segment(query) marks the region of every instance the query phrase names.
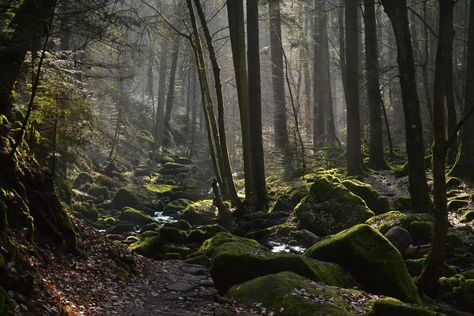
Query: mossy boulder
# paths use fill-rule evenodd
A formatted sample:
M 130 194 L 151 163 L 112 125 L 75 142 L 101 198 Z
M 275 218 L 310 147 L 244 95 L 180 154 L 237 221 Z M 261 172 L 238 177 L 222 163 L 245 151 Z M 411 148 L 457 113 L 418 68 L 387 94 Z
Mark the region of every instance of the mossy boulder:
M 212 258 L 216 255 L 215 254 L 223 249 L 234 247 L 240 249 L 237 251 L 244 252 L 251 252 L 257 254 L 271 254 L 271 251 L 263 246 L 255 240 L 234 235 L 230 233 L 226 232 L 219 232 L 213 237 L 207 240 L 203 243 L 199 249 L 197 254 L 201 255 L 205 255 Z M 230 249 L 233 251 L 235 249 Z
M 408 272 L 401 256 L 397 249 L 381 234 L 370 226 L 365 224 L 361 224 L 327 238 L 316 244 L 307 250 L 306 254 L 315 259 L 338 263 L 345 269 L 359 282 L 368 290 L 374 293 L 386 295 L 394 297 L 406 302 L 415 303 L 421 302 L 416 287 Z
M 75 188 L 79 188 L 82 186 L 86 184 L 90 184 L 94 182 L 94 180 L 91 175 L 85 172 L 81 172 L 74 180 L 73 185 Z
M 468 210 L 470 211 L 466 211 L 463 216 L 461 220 L 461 222 L 466 223 L 468 223 L 474 220 L 474 211 L 472 210 Z
M 141 204 L 140 200 L 136 193 L 135 194 L 132 190 L 125 188 L 121 188 L 123 189 L 118 190 L 116 194 L 114 196 L 112 200 L 112 203 L 113 207 L 120 210 L 126 207 L 139 208 L 140 208 Z
M 248 252 L 241 248 L 233 246 L 225 249 L 226 243 L 222 249 L 215 254 L 210 268 L 210 272 L 217 289 L 222 292 L 226 292 L 231 286 L 253 279 L 260 276 L 286 271 L 290 271 L 315 281 L 320 281 L 328 285 L 333 285 L 343 287 L 348 285 L 348 279 L 343 270 L 336 264 L 320 262 L 306 256 L 287 254 L 278 254 L 267 256 L 263 256 Z
M 109 234 L 116 235 L 120 235 L 130 233 L 135 231 L 135 227 L 133 224 L 129 223 L 118 223 L 110 228 L 107 232 Z
M 412 237 L 413 243 L 415 245 L 419 245 L 431 243 L 434 235 L 434 223 L 430 221 L 421 221 L 415 220 L 410 223 L 407 229 L 410 233 Z
M 357 224 L 364 222 L 375 214 L 370 210 L 362 199 L 349 191 L 346 187 L 341 184 L 337 178 L 328 176 L 320 176 L 315 178 L 310 190 L 310 194 L 301 201 L 296 207 L 294 211 L 299 222 L 299 226 L 312 232 L 319 236 L 325 236 L 336 233 Z
M 121 213 L 118 218 L 122 221 L 136 225 L 140 225 L 141 226 L 149 224 L 155 222 L 153 218 L 150 216 L 140 211 L 130 207 L 126 207 Z
M 468 206 L 469 202 L 470 201 L 458 198 L 456 198 L 448 202 L 448 210 L 453 212 Z
M 154 193 L 161 195 L 164 194 L 168 194 L 172 192 L 178 188 L 177 186 L 169 184 L 148 184 L 144 186 L 147 191 Z
M 182 198 L 170 202 L 166 204 L 163 212 L 167 215 L 173 215 L 181 213 L 187 206 L 193 203 L 193 202 L 187 199 Z M 182 219 L 186 220 L 185 218 Z
M 409 196 L 400 196 L 396 198 L 395 198 L 393 202 L 393 209 L 397 211 L 408 212 L 411 210 L 411 200 Z
M 102 201 L 106 200 L 110 200 L 110 193 L 107 187 L 103 186 L 91 186 L 89 190 L 88 189 L 88 194 Z
M 130 245 L 128 248 L 131 251 L 150 258 L 160 258 L 162 255 L 162 250 L 164 245 L 159 236 L 150 236 L 150 237 L 146 237 Z
M 467 279 L 463 274 L 459 274 L 449 278 L 443 277 L 439 279 L 440 295 L 442 299 L 462 309 L 462 310 L 472 312 L 474 309 L 474 279 Z
M 192 169 L 190 165 L 181 164 L 172 162 L 167 162 L 157 171 L 161 174 L 177 174 L 181 173 L 188 172 Z
M 98 215 L 99 217 L 98 210 L 92 205 L 85 205 L 76 203 L 71 206 L 72 209 L 75 214 L 84 219 L 86 219 L 90 221 L 95 222 L 98 220 Z
M 290 316 L 333 316 L 358 315 L 370 310 L 367 297 L 371 298 L 368 294 L 355 290 L 345 289 L 329 286 L 319 282 L 315 282 L 292 272 L 284 272 L 275 274 L 271 274 L 259 277 L 241 284 L 233 286 L 229 291 L 229 296 L 234 299 L 242 303 L 250 306 L 254 305 L 263 307 L 277 315 Z
M 159 231 L 160 236 L 161 240 L 165 242 L 178 243 L 183 243 L 186 241 L 187 237 L 187 233 L 174 227 L 162 227 Z
M 383 298 L 374 301 L 373 303 L 372 310 L 366 315 L 371 316 L 401 316 L 399 315 L 408 316 L 435 316 L 439 314 L 428 308 L 422 306 L 404 303 L 398 300 L 391 298 Z
M 398 226 L 402 227 L 410 231 L 409 227 L 412 222 L 417 221 L 427 222 L 434 223 L 434 218 L 430 214 L 420 213 L 421 214 L 413 213 L 404 213 L 397 211 L 391 211 L 386 213 L 374 216 L 366 221 L 366 225 L 367 224 L 378 230 L 384 235 L 389 229 L 393 227 Z
M 376 214 L 380 214 L 389 211 L 390 205 L 388 198 L 380 196 L 377 192 L 371 185 L 355 179 L 341 181 L 342 184 L 353 193 L 363 199 L 369 208 Z
M 180 217 L 180 219 L 184 220 L 188 222 L 192 225 L 203 225 L 210 224 L 217 219 L 217 208 L 213 204 L 213 200 L 201 200 L 187 205 Z
M 412 277 L 418 277 L 421 273 L 423 269 L 426 259 L 424 258 L 421 258 L 417 259 L 411 259 L 405 260 L 405 264 L 407 268 L 408 271 Z M 450 277 L 455 275 L 456 274 L 456 270 L 445 263 L 441 272 L 441 276 L 446 277 Z
M 108 188 L 110 190 L 114 189 L 120 186 L 120 182 L 117 180 L 108 176 L 102 174 L 98 174 L 95 179 L 95 184 L 99 186 L 104 186 Z

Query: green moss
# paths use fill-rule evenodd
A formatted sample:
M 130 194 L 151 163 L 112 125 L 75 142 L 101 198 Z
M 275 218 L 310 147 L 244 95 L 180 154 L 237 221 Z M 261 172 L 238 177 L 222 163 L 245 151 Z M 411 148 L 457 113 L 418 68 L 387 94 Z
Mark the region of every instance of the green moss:
M 114 189 L 120 186 L 120 182 L 114 179 L 102 174 L 98 174 L 95 179 L 95 183 L 100 186 L 104 186 L 108 188 L 109 190 Z
M 213 200 L 201 200 L 187 205 L 180 217 L 180 219 L 185 220 L 192 225 L 203 225 L 212 223 L 217 217 L 217 208 L 213 204 Z
M 90 205 L 84 205 L 76 203 L 71 206 L 72 209 L 74 213 L 80 216 L 81 218 L 89 220 L 93 222 L 97 221 L 99 215 L 97 210 L 94 206 Z
M 410 223 L 415 221 L 428 222 L 434 222 L 433 218 L 430 214 L 422 213 L 424 214 L 408 213 L 404 213 L 397 211 L 391 211 L 386 213 L 374 216 L 366 221 L 367 224 L 378 230 L 384 235 L 391 227 L 399 226 L 409 230 Z
M 469 203 L 469 201 L 467 200 L 459 199 L 457 198 L 452 200 L 448 203 L 448 207 L 449 211 L 456 211 L 467 206 Z
M 380 197 L 376 190 L 372 186 L 361 181 L 354 179 L 342 181 L 342 184 L 353 193 L 363 199 L 369 208 L 376 214 L 380 214 L 389 211 L 390 207 L 388 198 L 384 197 Z
M 207 240 L 203 243 L 199 249 L 199 253 L 206 255 L 209 257 L 213 257 L 216 252 L 217 252 L 219 247 L 225 244 L 230 247 L 234 245 L 243 249 L 251 249 L 256 251 L 260 251 L 264 252 L 269 253 L 269 250 L 260 245 L 258 242 L 252 239 L 241 237 L 231 234 L 227 232 L 220 232 L 213 237 Z
M 415 245 L 419 245 L 426 244 L 430 243 L 433 239 L 434 233 L 434 223 L 430 221 L 421 221 L 415 220 L 409 224 L 408 229 L 412 237 L 414 246 Z
M 134 231 L 135 229 L 134 225 L 129 223 L 118 223 L 118 224 L 113 226 L 109 229 L 107 233 L 110 234 L 117 234 L 122 235 L 120 234 L 130 233 Z
M 393 209 L 397 211 L 407 212 L 411 210 L 411 200 L 409 196 L 401 196 L 394 199 L 393 204 Z
M 461 222 L 466 223 L 470 222 L 474 220 L 474 211 L 472 210 L 470 210 L 465 212 L 462 219 L 461 218 Z
M 93 186 L 88 190 L 88 194 L 97 198 L 101 199 L 102 201 L 105 200 L 109 200 L 110 198 L 110 193 L 107 187 L 103 186 Z
M 150 236 L 152 237 L 147 237 L 139 241 L 132 244 L 128 247 L 129 250 L 150 258 L 160 258 L 163 246 L 163 243 L 159 237 L 155 236 Z
M 339 183 L 338 179 L 328 175 L 323 177 L 315 177 L 312 185 L 310 194 L 301 201 L 295 209 L 295 213 L 299 221 L 299 225 L 303 228 L 307 229 L 319 236 L 324 236 L 335 233 L 359 223 L 363 223 L 374 214 L 367 206 L 363 200 L 349 191 L 346 187 Z
M 179 187 L 176 186 L 167 184 L 148 184 L 144 186 L 148 191 L 159 194 L 163 194 L 171 192 Z
M 170 213 L 179 213 L 183 211 L 187 206 L 193 203 L 193 202 L 187 199 L 182 198 L 170 202 L 165 206 L 164 211 Z
M 378 300 L 374 301 L 372 311 L 367 314 L 370 316 L 398 316 L 402 315 L 407 316 L 435 316 L 439 314 L 425 307 L 403 303 L 398 300 L 391 298 L 383 298 Z
M 230 297 L 244 304 L 262 306 L 278 315 L 293 316 L 340 316 L 361 314 L 361 310 L 366 312 L 370 307 L 367 305 L 357 306 L 350 300 L 356 298 L 366 298 L 367 295 L 355 290 L 342 289 L 325 285 L 321 283 L 317 283 L 292 272 L 281 272 L 277 274 L 265 275 L 235 286 L 230 289 L 229 294 Z
M 470 311 L 474 310 L 474 279 L 466 279 L 463 275 L 459 274 L 452 277 L 448 278 L 443 277 L 439 279 L 439 290 L 441 298 L 450 303 L 465 311 Z
M 186 241 L 187 235 L 185 231 L 172 227 L 164 227 L 159 230 L 159 233 L 162 241 L 169 242 L 183 243 Z
M 122 188 L 116 193 L 112 200 L 112 204 L 115 208 L 120 210 L 126 207 L 139 208 L 141 204 L 141 203 L 137 195 L 132 191 L 130 189 Z
M 368 290 L 377 294 L 381 294 L 395 297 L 404 301 L 418 303 L 420 299 L 417 293 L 416 287 L 407 270 L 400 254 L 394 246 L 382 235 L 377 231 L 367 224 L 358 225 L 327 238 L 316 244 L 306 251 L 306 254 L 316 259 L 337 263 L 347 270 L 358 281 Z
M 128 207 L 123 210 L 119 216 L 119 220 L 126 222 L 136 225 L 144 225 L 149 224 L 155 222 L 153 218 L 148 215 L 147 215 L 140 211 L 133 208 Z
M 247 252 L 242 248 L 238 248 L 234 246 L 229 249 L 225 249 L 225 243 L 219 251 L 215 253 L 210 270 L 211 275 L 218 290 L 225 293 L 231 286 L 253 279 L 260 276 L 286 271 L 290 271 L 315 281 L 320 281 L 328 285 L 347 286 L 348 282 L 345 273 L 339 266 L 329 263 L 322 263 L 305 256 L 286 254 L 279 254 L 267 256 L 263 256 L 257 255 L 251 252 Z

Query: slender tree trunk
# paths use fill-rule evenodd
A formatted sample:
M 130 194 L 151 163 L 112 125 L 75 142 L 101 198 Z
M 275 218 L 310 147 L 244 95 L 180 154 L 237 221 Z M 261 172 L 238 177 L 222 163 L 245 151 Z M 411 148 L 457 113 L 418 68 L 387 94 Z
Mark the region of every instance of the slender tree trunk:
M 246 49 L 244 21 L 244 9 L 243 0 L 231 0 L 227 2 L 228 19 L 233 61 L 236 81 L 238 99 L 241 125 L 243 154 L 246 198 L 249 199 L 251 194 L 251 172 L 250 141 L 251 137 L 249 123 L 250 110 L 249 99 L 249 90 L 247 66 Z
M 474 115 L 470 115 L 466 120 L 460 132 L 459 139 L 459 147 L 456 162 L 450 174 L 469 179 L 474 181 Z M 474 105 L 474 22 L 474 1 L 470 1 L 469 19 L 467 57 L 466 60 L 467 64 L 465 82 L 464 88 L 465 88 L 464 98 L 463 115 L 465 116 L 473 111 Z
M 394 31 L 397 43 L 398 57 L 398 61 L 405 119 L 405 128 L 409 173 L 409 189 L 411 200 L 412 212 L 432 212 L 432 206 L 427 183 L 425 168 L 423 139 L 422 132 L 422 125 L 420 113 L 420 106 L 416 86 L 416 80 L 413 53 L 408 18 L 406 0 L 382 0 L 382 3 L 391 21 Z
M 163 124 L 164 120 L 165 106 L 166 90 L 167 72 L 168 54 L 168 50 L 169 46 L 168 42 L 165 38 L 163 44 L 161 51 L 159 66 L 159 72 L 158 93 L 156 113 L 155 128 L 155 141 L 158 148 L 161 144 Z
M 361 138 L 360 123 L 359 67 L 359 63 L 358 48 L 359 44 L 358 37 L 358 10 L 359 12 L 358 2 L 353 0 L 346 0 L 345 4 L 346 56 L 346 64 L 347 76 L 346 80 L 347 92 L 346 96 L 347 112 L 347 172 L 351 175 L 359 175 L 363 173 L 362 166 Z
M 272 72 L 273 100 L 274 106 L 273 110 L 274 118 L 274 139 L 276 149 L 284 153 L 287 151 L 289 144 L 287 125 L 286 104 L 285 93 L 284 70 L 282 48 L 280 5 L 280 0 L 270 0 L 268 4 L 269 8 L 270 22 L 270 36 L 271 50 Z
M 327 103 L 325 100 L 324 94 L 327 92 L 323 90 L 323 59 L 320 55 L 322 51 L 321 47 L 322 37 L 323 35 L 321 31 L 322 12 L 323 8 L 320 0 L 314 0 L 315 8 L 313 27 L 313 41 L 314 39 L 313 48 L 314 52 L 313 83 L 313 144 L 315 149 L 323 148 L 326 144 L 326 111 Z
M 433 109 L 434 119 L 433 125 L 434 129 L 433 164 L 435 232 L 431 248 L 424 268 L 418 282 L 420 289 L 424 292 L 433 294 L 437 286 L 441 271 L 442 271 L 446 248 L 448 225 L 447 198 L 446 193 L 446 178 L 445 174 L 446 166 L 447 144 L 445 122 L 445 99 L 447 87 L 446 78 L 452 65 L 450 63 L 450 54 L 452 54 L 453 43 L 452 39 L 453 35 L 453 14 L 454 0 L 438 0 L 440 16 L 438 48 L 436 60 L 436 66 Z
M 211 35 L 207 25 L 207 22 L 201 4 L 199 0 L 194 0 L 198 14 L 205 37 L 210 59 L 212 64 L 217 101 L 218 113 L 218 127 L 220 147 L 221 148 L 220 157 L 222 165 L 222 177 L 225 184 L 225 198 L 231 201 L 232 205 L 236 206 L 240 204 L 240 199 L 238 198 L 236 189 L 234 183 L 229 158 L 225 128 L 224 103 L 220 73 L 221 71 L 217 59 Z
M 164 129 L 170 129 L 170 125 L 169 125 L 171 118 L 175 95 L 176 73 L 178 64 L 180 45 L 179 39 L 176 40 L 173 46 L 173 52 L 171 58 L 171 65 L 169 78 L 168 85 L 168 91 L 166 99 L 166 104 L 164 117 L 163 124 L 161 131 L 160 146 L 162 143 L 165 131 Z
M 258 8 L 258 1 L 252 0 L 247 0 L 247 41 L 248 45 L 247 52 L 248 84 L 249 86 L 248 91 L 253 91 L 249 95 L 250 114 L 249 117 L 250 133 L 251 137 L 250 141 L 251 165 L 250 169 L 251 177 L 251 186 L 250 207 L 254 210 L 258 211 L 266 208 L 268 204 L 264 165 L 264 159 L 262 135 L 261 91 L 259 33 Z
M 338 18 L 339 40 L 339 47 L 340 63 L 341 75 L 343 87 L 344 96 L 348 95 L 347 94 L 347 85 L 346 54 L 346 45 L 345 22 L 345 0 L 339 0 L 338 9 Z
M 369 159 L 369 167 L 379 170 L 388 168 L 384 155 L 382 120 L 382 110 L 379 75 L 378 51 L 377 38 L 377 31 L 375 9 L 375 0 L 364 0 L 364 7 L 365 41 L 366 69 L 367 75 L 367 90 L 370 124 Z
M 447 127 L 448 135 L 451 135 L 456 128 L 457 123 L 456 104 L 454 90 L 453 65 L 453 49 L 451 49 L 447 57 L 449 66 L 447 70 L 446 76 L 445 81 L 446 79 L 446 96 L 447 118 L 448 125 Z M 451 165 L 455 162 L 457 153 L 457 136 L 450 145 L 448 152 L 447 162 Z M 453 46 L 454 37 L 454 33 L 453 31 L 451 38 L 447 39 L 451 42 L 451 46 Z

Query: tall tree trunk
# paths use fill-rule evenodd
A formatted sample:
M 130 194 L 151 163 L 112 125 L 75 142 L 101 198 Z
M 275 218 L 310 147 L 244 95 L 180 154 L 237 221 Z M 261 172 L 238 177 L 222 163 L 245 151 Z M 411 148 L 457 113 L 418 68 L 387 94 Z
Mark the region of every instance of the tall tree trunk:
M 323 34 L 320 29 L 321 25 L 323 7 L 320 0 L 314 0 L 314 4 L 315 12 L 314 10 L 313 35 L 314 64 L 313 71 L 313 124 L 313 144 L 315 149 L 322 148 L 326 145 L 326 115 L 327 103 L 324 96 L 325 92 L 322 87 L 323 83 L 323 62 L 321 54 L 321 43 Z
M 369 159 L 369 166 L 374 169 L 379 170 L 388 168 L 384 155 L 382 120 L 382 110 L 379 75 L 378 51 L 377 38 L 377 31 L 375 9 L 375 0 L 364 0 L 364 7 L 365 41 L 366 69 L 367 75 L 367 90 L 370 124 Z
M 339 42 L 339 49 L 340 65 L 341 75 L 343 87 L 344 96 L 348 95 L 347 94 L 347 85 L 346 54 L 346 45 L 345 22 L 345 9 L 344 4 L 346 0 L 339 0 L 338 9 L 338 16 Z
M 171 118 L 175 95 L 176 74 L 178 63 L 180 46 L 180 42 L 178 38 L 174 42 L 171 59 L 171 65 L 169 78 L 168 85 L 168 91 L 166 99 L 166 104 L 164 118 L 162 127 L 161 131 L 160 146 L 162 143 L 165 131 L 164 129 L 170 129 L 170 125 L 169 125 Z
M 252 0 L 247 0 L 247 41 L 248 45 L 247 50 L 248 86 L 248 90 L 253 92 L 249 94 L 250 116 L 249 114 L 250 145 L 251 165 L 249 170 L 251 175 L 251 186 L 250 207 L 254 210 L 261 210 L 267 207 L 268 203 L 264 165 L 264 159 L 262 135 L 261 90 L 259 34 L 258 5 L 258 1 Z
M 358 37 L 358 13 L 359 9 L 358 2 L 353 0 L 345 0 L 345 36 L 346 42 L 345 46 L 346 50 L 346 66 L 347 76 L 346 80 L 347 92 L 346 96 L 347 112 L 347 172 L 351 175 L 359 175 L 363 173 L 362 166 L 361 137 L 360 125 L 359 74 L 359 65 L 358 48 L 359 44 Z
M 244 9 L 243 0 L 231 0 L 227 2 L 228 19 L 233 61 L 236 81 L 241 126 L 245 183 L 245 188 L 246 198 L 249 199 L 251 192 L 251 174 L 250 167 L 251 163 L 250 150 L 250 141 L 251 137 L 249 123 L 250 110 L 249 99 L 249 90 L 247 66 L 244 20 Z
M 456 162 L 450 174 L 474 180 L 474 115 L 469 115 L 465 121 L 459 136 L 459 147 Z M 474 1 L 470 0 L 469 20 L 467 58 L 466 59 L 467 64 L 465 82 L 465 93 L 463 111 L 463 115 L 466 116 L 474 111 L 474 89 L 472 88 L 474 85 Z
M 434 197 L 434 212 L 435 222 L 434 237 L 426 263 L 418 282 L 420 289 L 424 292 L 433 294 L 437 286 L 441 271 L 442 271 L 446 248 L 448 225 L 447 198 L 446 193 L 446 178 L 445 174 L 446 166 L 447 144 L 445 122 L 445 100 L 447 89 L 446 77 L 452 67 L 450 63 L 450 55 L 452 55 L 453 41 L 453 14 L 454 0 L 438 0 L 440 16 L 438 48 L 436 60 L 436 67 L 434 93 L 434 104 L 433 108 L 434 120 L 433 124 L 434 130 L 433 163 Z
M 447 120 L 448 125 L 447 127 L 448 135 L 451 135 L 456 128 L 457 122 L 456 105 L 454 89 L 453 66 L 454 68 L 453 59 L 453 49 L 451 49 L 448 54 L 447 58 L 449 66 L 447 70 L 446 77 L 446 88 L 445 92 L 446 96 Z M 457 153 L 457 138 L 456 136 L 449 148 L 447 162 L 451 165 L 455 162 Z M 454 39 L 454 32 L 452 32 L 452 36 L 448 39 L 451 43 L 452 48 L 453 47 Z
M 274 122 L 274 135 L 275 147 L 286 156 L 288 155 L 289 141 L 287 123 L 286 107 L 285 90 L 284 71 L 282 47 L 282 41 L 280 7 L 280 0 L 269 0 L 270 30 L 271 57 L 272 67 L 272 76 L 273 98 L 274 108 L 273 106 Z M 287 158 L 284 164 L 291 163 Z
M 408 18 L 406 0 L 382 0 L 385 11 L 390 18 L 395 35 L 397 44 L 399 70 L 405 120 L 405 126 L 406 142 L 409 171 L 409 188 L 412 210 L 414 212 L 432 212 L 432 206 L 426 177 L 424 156 L 424 152 L 420 106 L 416 85 L 416 80 L 413 53 Z
M 44 35 L 47 27 L 47 22 L 54 9 L 56 1 L 52 0 L 37 1 L 35 0 L 26 0 L 22 2 L 20 7 L 10 23 L 8 27 L 14 31 L 5 39 L 0 40 L 0 114 L 8 114 L 11 109 L 12 105 L 11 93 L 26 55 L 29 50 L 38 50 L 34 47 Z
M 194 0 L 198 14 L 205 37 L 213 70 L 214 79 L 218 111 L 218 127 L 220 147 L 221 149 L 220 156 L 220 160 L 222 164 L 222 177 L 225 184 L 224 198 L 231 200 L 232 205 L 236 206 L 240 204 L 240 200 L 237 195 L 237 193 L 233 179 L 232 170 L 230 165 L 225 127 L 224 104 L 220 72 L 221 72 L 217 59 L 211 35 L 207 23 L 203 9 L 199 0 Z
M 167 73 L 168 53 L 169 46 L 168 42 L 165 38 L 163 44 L 161 51 L 159 66 L 158 96 L 157 103 L 155 125 L 155 141 L 158 148 L 161 145 L 163 124 L 164 120 L 165 106 Z

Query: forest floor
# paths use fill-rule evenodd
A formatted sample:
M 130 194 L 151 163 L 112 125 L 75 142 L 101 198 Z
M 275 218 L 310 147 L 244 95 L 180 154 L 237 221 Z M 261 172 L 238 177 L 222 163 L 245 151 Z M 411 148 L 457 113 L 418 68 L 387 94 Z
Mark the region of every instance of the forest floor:
M 207 269 L 203 266 L 187 264 L 179 260 L 157 261 L 130 253 L 125 247 L 106 238 L 106 237 L 80 222 L 76 222 L 76 227 L 80 236 L 82 247 L 80 256 L 54 256 L 51 251 L 43 253 L 43 257 L 47 258 L 46 263 L 35 262 L 40 283 L 35 295 L 41 306 L 41 315 L 89 315 L 93 316 L 106 315 L 149 316 L 153 315 L 174 316 L 203 315 L 268 315 L 264 309 L 245 307 L 219 296 Z M 119 266 L 117 262 L 130 266 L 134 272 L 124 274 L 118 273 Z M 17 306 L 18 315 L 22 315 L 22 306 Z
M 126 315 L 132 316 L 163 315 L 174 315 L 178 316 L 195 315 L 274 315 L 273 312 L 262 307 L 246 307 L 219 295 L 206 267 L 198 265 L 191 265 L 179 260 L 158 261 L 146 258 L 128 251 L 125 245 L 115 242 L 80 220 L 74 220 L 81 244 L 81 255 L 54 255 L 54 252 L 45 250 L 42 254 L 43 260 L 31 259 L 38 272 L 39 286 L 34 296 L 40 304 L 41 315 Z M 408 194 L 407 177 L 396 177 L 392 171 L 384 171 L 365 175 L 363 181 L 372 185 L 380 195 L 393 199 Z M 463 226 L 459 221 L 460 215 L 451 211 L 450 218 L 453 230 Z M 471 188 L 462 185 L 458 195 L 464 195 L 471 192 Z M 474 243 L 472 234 L 465 238 L 470 243 Z M 22 305 L 16 308 L 21 316 Z

